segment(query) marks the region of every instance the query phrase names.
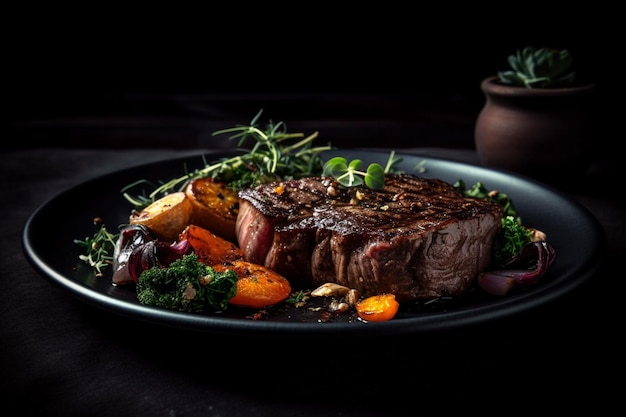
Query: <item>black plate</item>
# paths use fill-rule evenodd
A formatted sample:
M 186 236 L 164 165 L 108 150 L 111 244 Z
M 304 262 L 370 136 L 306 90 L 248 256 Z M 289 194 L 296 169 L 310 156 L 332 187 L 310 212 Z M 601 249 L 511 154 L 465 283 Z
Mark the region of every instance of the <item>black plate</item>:
M 428 157 L 397 154 L 404 159 L 397 168 L 409 173 L 413 172 L 427 178 L 439 178 L 452 183 L 462 178 L 469 187 L 479 180 L 488 187 L 508 194 L 513 200 L 525 224 L 544 231 L 558 254 L 555 262 L 539 284 L 527 290 L 502 298 L 491 297 L 477 290 L 457 300 L 422 303 L 404 307 L 392 321 L 378 323 L 364 323 L 347 314 L 328 321 L 320 320 L 320 314 L 306 309 L 278 309 L 262 321 L 249 318 L 249 311 L 232 310 L 227 314 L 199 315 L 152 308 L 138 303 L 133 287 L 112 287 L 109 274 L 99 279 L 77 259 L 82 250 L 72 241 L 77 238 L 83 239 L 93 233 L 92 219 L 101 216 L 110 229 L 127 222 L 131 207 L 120 193 L 121 188 L 141 178 L 159 181 L 178 177 L 187 170 L 201 168 L 205 161 L 201 156 L 180 158 L 126 169 L 88 181 L 60 194 L 43 205 L 29 218 L 23 234 L 24 251 L 31 264 L 46 278 L 80 299 L 100 308 L 135 319 L 181 328 L 221 333 L 254 334 L 348 335 L 403 334 L 446 329 L 499 319 L 529 310 L 558 298 L 578 286 L 592 275 L 599 265 L 605 249 L 605 237 L 599 222 L 580 205 L 559 192 L 538 182 L 503 172 L 472 165 Z M 325 158 L 337 155 L 383 164 L 387 161 L 388 153 L 369 151 L 336 150 L 325 154 Z M 212 160 L 229 155 L 217 153 L 206 157 Z M 425 168 L 425 172 L 415 171 L 419 166 Z

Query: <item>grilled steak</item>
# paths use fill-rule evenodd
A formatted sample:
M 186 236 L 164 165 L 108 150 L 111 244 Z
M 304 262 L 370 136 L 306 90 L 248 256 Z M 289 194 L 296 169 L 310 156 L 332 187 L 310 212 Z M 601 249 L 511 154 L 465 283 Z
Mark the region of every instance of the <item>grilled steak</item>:
M 294 286 L 312 288 L 327 282 L 334 282 L 359 291 L 362 296 L 393 292 L 400 303 L 449 295 L 459 295 L 469 288 L 479 273 L 490 264 L 492 242 L 501 225 L 502 212 L 500 206 L 486 200 L 467 198 L 450 184 L 437 179 L 426 179 L 406 174 L 387 174 L 383 191 L 363 187 L 342 187 L 332 178 L 319 177 L 277 182 L 239 191 L 240 207 L 236 225 L 238 241 L 246 260 L 264 265 L 288 278 Z

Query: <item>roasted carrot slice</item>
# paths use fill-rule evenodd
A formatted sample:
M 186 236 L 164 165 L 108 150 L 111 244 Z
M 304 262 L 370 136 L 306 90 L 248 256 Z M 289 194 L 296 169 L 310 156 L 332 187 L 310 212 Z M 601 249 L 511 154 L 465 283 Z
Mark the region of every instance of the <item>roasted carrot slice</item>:
M 358 315 L 363 319 L 367 321 L 374 322 L 387 321 L 392 319 L 396 314 L 399 308 L 399 304 L 396 300 L 395 295 L 391 294 L 380 294 L 382 295 L 371 296 L 357 303 L 356 307 Z
M 291 292 L 291 286 L 289 282 L 286 278 L 270 269 L 260 265 L 241 260 L 237 260 L 229 264 L 215 265 L 213 268 L 219 272 L 229 269 L 233 269 L 239 277 L 237 284 L 237 292 L 235 296 L 230 299 L 229 303 L 233 305 L 254 308 L 260 308 L 270 306 L 278 303 L 288 298 Z
M 198 256 L 198 260 L 203 263 L 210 266 L 236 260 L 243 259 L 243 253 L 235 244 L 225 239 L 220 237 L 208 230 L 196 225 L 188 225 L 179 236 L 179 240 L 187 239 L 194 251 Z

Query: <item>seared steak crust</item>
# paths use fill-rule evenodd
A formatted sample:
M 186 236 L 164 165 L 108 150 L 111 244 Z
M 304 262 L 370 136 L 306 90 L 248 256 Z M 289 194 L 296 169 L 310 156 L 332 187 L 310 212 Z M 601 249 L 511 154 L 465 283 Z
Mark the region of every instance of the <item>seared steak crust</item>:
M 500 228 L 502 212 L 499 206 L 486 200 L 467 198 L 450 184 L 440 180 L 423 178 L 406 174 L 387 174 L 383 191 L 363 187 L 342 187 L 332 178 L 318 177 L 272 183 L 240 191 L 240 208 L 236 226 L 238 241 L 246 260 L 264 265 L 287 277 L 296 286 L 315 287 L 326 282 L 335 282 L 358 290 L 362 296 L 393 292 L 399 301 L 411 301 L 449 295 L 459 295 L 468 289 L 478 274 L 489 265 L 493 238 Z

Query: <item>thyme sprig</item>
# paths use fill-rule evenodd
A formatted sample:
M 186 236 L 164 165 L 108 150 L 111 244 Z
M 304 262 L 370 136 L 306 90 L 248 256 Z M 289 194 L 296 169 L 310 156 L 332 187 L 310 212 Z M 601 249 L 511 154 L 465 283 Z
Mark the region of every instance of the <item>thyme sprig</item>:
M 114 257 L 114 253 L 116 242 L 120 233 L 110 233 L 100 218 L 95 218 L 93 223 L 97 226 L 97 230 L 93 236 L 87 236 L 84 240 L 74 239 L 74 243 L 83 248 L 83 254 L 79 255 L 79 259 L 95 270 L 97 276 L 102 276 L 104 268 L 112 264 Z

